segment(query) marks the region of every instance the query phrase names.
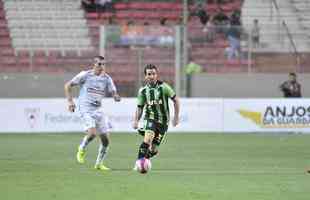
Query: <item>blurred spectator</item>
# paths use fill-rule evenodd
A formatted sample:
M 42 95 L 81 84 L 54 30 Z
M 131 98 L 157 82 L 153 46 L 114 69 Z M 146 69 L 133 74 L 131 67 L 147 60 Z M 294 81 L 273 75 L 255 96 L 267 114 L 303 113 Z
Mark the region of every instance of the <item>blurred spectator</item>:
M 222 4 L 231 3 L 235 0 L 207 0 L 205 1 L 209 4 L 213 4 L 215 3 L 218 4 Z
M 193 12 L 191 15 L 193 16 L 197 16 L 199 19 L 201 24 L 204 26 L 206 25 L 209 19 L 209 15 L 207 13 L 204 8 L 204 4 L 202 3 L 197 3 Z
M 241 26 L 240 15 L 240 13 L 241 15 L 240 10 L 235 10 L 232 14 L 230 18 L 230 24 L 236 26 Z
M 230 3 L 234 1 L 232 0 L 216 0 L 217 3 L 220 4 Z
M 114 10 L 112 0 L 95 0 L 95 3 L 97 7 L 97 11 L 102 12 L 113 12 Z
M 166 25 L 167 19 L 168 18 L 164 18 L 160 19 L 159 36 L 159 41 L 160 45 L 168 45 L 168 46 L 173 44 L 174 42 L 173 31 L 170 27 Z
M 113 12 L 113 5 L 112 0 L 82 0 L 81 3 L 83 8 L 88 12 Z
M 213 22 L 213 18 L 211 15 L 211 17 L 208 21 L 206 25 L 204 26 L 203 31 L 204 32 L 206 33 L 206 38 L 208 42 L 213 42 L 215 38 L 216 33 L 215 30 L 215 26 Z
M 161 26 L 165 26 L 167 21 L 167 18 L 163 17 L 165 18 L 161 18 L 160 20 L 160 24 Z
M 284 82 L 280 85 L 280 89 L 283 93 L 283 96 L 288 98 L 301 97 L 302 97 L 301 90 L 301 85 L 297 80 L 297 75 L 294 73 L 289 73 L 289 80 L 288 80 Z
M 236 58 L 240 58 L 241 48 L 240 44 L 241 32 L 241 28 L 240 26 L 236 26 L 230 25 L 230 26 L 227 32 L 227 38 L 229 42 L 229 48 L 226 49 L 227 56 L 229 60 L 236 59 Z
M 81 4 L 83 8 L 86 12 L 96 12 L 96 5 L 94 0 L 82 0 L 81 3 Z
M 187 97 L 191 97 L 191 86 L 192 76 L 195 74 L 201 73 L 202 71 L 202 67 L 198 64 L 193 61 L 192 57 L 189 57 L 189 62 L 186 66 L 185 69 L 186 77 L 186 81 L 187 85 L 186 92 L 187 93 L 186 95 Z
M 254 19 L 253 24 L 253 26 L 251 32 L 252 43 L 254 48 L 258 48 L 260 46 L 259 42 L 260 44 L 260 27 L 258 23 L 258 19 Z
M 219 7 L 216 14 L 214 16 L 213 21 L 216 27 L 216 32 L 219 33 L 225 33 L 227 29 L 227 27 L 229 24 L 230 20 L 229 18 L 222 9 L 222 8 Z

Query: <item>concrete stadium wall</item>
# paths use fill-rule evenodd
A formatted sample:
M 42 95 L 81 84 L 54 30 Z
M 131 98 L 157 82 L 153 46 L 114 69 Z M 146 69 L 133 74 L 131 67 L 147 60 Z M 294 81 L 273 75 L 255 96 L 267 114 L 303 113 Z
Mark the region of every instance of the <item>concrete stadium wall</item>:
M 195 97 L 246 98 L 259 98 L 278 97 L 282 97 L 282 95 L 278 88 L 279 85 L 288 78 L 287 74 L 249 74 L 251 75 L 243 74 L 198 74 L 193 77 L 192 87 L 192 96 Z M 0 98 L 41 98 L 64 97 L 64 83 L 72 78 L 76 73 L 58 74 L 0 74 Z M 310 97 L 310 90 L 307 85 L 310 85 L 310 74 L 298 75 L 298 79 L 302 86 L 303 97 Z
M 282 93 L 279 89 L 279 85 L 284 81 L 288 79 L 288 74 L 206 74 L 200 74 L 194 75 L 192 79 L 191 94 L 192 97 L 203 97 L 238 98 L 265 98 L 282 97 Z M 303 97 L 310 97 L 310 74 L 298 74 L 298 80 L 302 86 L 302 91 Z
M 72 78 L 76 74 L 26 74 L 19 73 L 15 74 L 0 74 L 0 98 L 39 98 L 64 97 L 64 83 Z

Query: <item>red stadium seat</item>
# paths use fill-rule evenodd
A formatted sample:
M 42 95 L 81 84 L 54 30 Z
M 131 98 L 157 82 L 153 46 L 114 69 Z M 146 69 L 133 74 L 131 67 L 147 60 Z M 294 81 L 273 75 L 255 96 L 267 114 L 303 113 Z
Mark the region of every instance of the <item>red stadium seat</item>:
M 91 20 L 99 18 L 98 17 L 98 13 L 94 12 L 89 12 L 91 13 L 86 13 L 86 18 Z
M 75 50 L 66 50 L 64 53 L 65 57 L 68 58 L 77 58 L 78 56 L 78 52 Z
M 146 3 L 147 4 L 149 3 L 139 2 L 132 2 L 128 4 L 128 9 L 133 9 L 140 10 L 149 9 L 146 7 Z
M 106 13 L 101 13 L 99 14 L 99 18 L 103 19 L 107 19 L 113 16 L 114 14 L 113 13 L 105 12 Z
M 5 12 L 1 10 L 0 11 L 0 18 L 1 20 L 5 19 Z
M 172 3 L 172 6 L 173 10 L 182 11 L 183 9 L 183 5 L 179 3 Z
M 1 65 L 4 66 L 8 67 L 15 66 L 16 66 L 16 58 L 12 56 L 3 56 L 0 60 Z
M 14 49 L 10 47 L 2 47 L 4 48 L 0 48 L 0 55 L 5 56 L 14 56 L 15 54 Z
M 128 20 L 130 18 L 131 14 L 130 12 L 118 11 L 116 14 L 116 18 L 119 19 L 127 19 Z
M 150 12 L 152 13 L 148 13 L 148 17 L 146 18 L 153 19 L 158 19 L 162 18 L 162 13 L 158 12 Z
M 163 17 L 167 18 L 169 20 L 176 20 L 180 19 L 181 16 L 180 13 L 176 12 L 171 12 L 163 14 Z
M 46 55 L 46 51 L 44 50 L 36 50 L 33 52 L 33 56 L 36 57 L 45 57 Z
M 213 13 L 217 11 L 218 7 L 218 5 L 216 4 L 207 4 L 205 8 L 206 11 L 210 13 Z
M 170 10 L 174 7 L 174 3 L 166 2 L 160 2 L 156 3 L 156 8 L 160 10 Z
M 131 14 L 131 18 L 138 19 L 143 19 L 147 18 L 147 13 L 143 11 L 136 11 Z
M 10 35 L 8 30 L 4 28 L 1 28 L 0 31 L 0 37 L 9 37 L 9 35 Z
M 123 10 L 128 9 L 128 4 L 126 3 L 115 3 L 114 6 L 115 9 L 118 10 Z
M 30 57 L 30 51 L 28 50 L 18 50 L 17 53 L 18 57 L 25 58 Z
M 1 37 L 0 40 L 0 46 L 1 48 L 6 47 L 7 47 L 11 46 L 11 42 L 10 38 L 6 37 Z

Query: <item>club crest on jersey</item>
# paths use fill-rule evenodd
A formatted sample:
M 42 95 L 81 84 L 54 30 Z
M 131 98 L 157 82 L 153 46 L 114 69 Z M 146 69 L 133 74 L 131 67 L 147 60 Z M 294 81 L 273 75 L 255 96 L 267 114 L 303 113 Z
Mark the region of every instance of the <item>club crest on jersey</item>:
M 163 102 L 160 98 L 159 100 L 151 100 L 147 101 L 147 104 L 151 106 L 154 105 L 159 105 L 163 104 Z
M 99 94 L 100 95 L 104 95 L 104 91 L 99 90 L 95 88 L 87 88 L 87 92 L 92 93 Z

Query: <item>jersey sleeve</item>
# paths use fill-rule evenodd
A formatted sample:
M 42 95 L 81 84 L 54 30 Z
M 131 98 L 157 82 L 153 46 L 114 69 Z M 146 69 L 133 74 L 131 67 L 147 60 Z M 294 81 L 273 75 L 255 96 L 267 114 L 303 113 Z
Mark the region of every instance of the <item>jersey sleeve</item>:
M 141 88 L 138 93 L 137 98 L 137 103 L 138 107 L 143 107 L 145 103 L 146 99 L 145 100 L 145 95 L 143 95 L 143 88 Z
M 86 80 L 87 72 L 88 71 L 82 71 L 70 80 L 71 85 L 80 85 L 84 84 L 85 80 Z
M 171 98 L 174 98 L 176 95 L 175 91 L 174 91 L 170 85 L 166 83 L 164 83 L 163 86 L 165 95 L 166 95 Z
M 117 90 L 113 80 L 111 77 L 109 77 L 108 82 L 108 88 L 109 92 L 116 92 Z

